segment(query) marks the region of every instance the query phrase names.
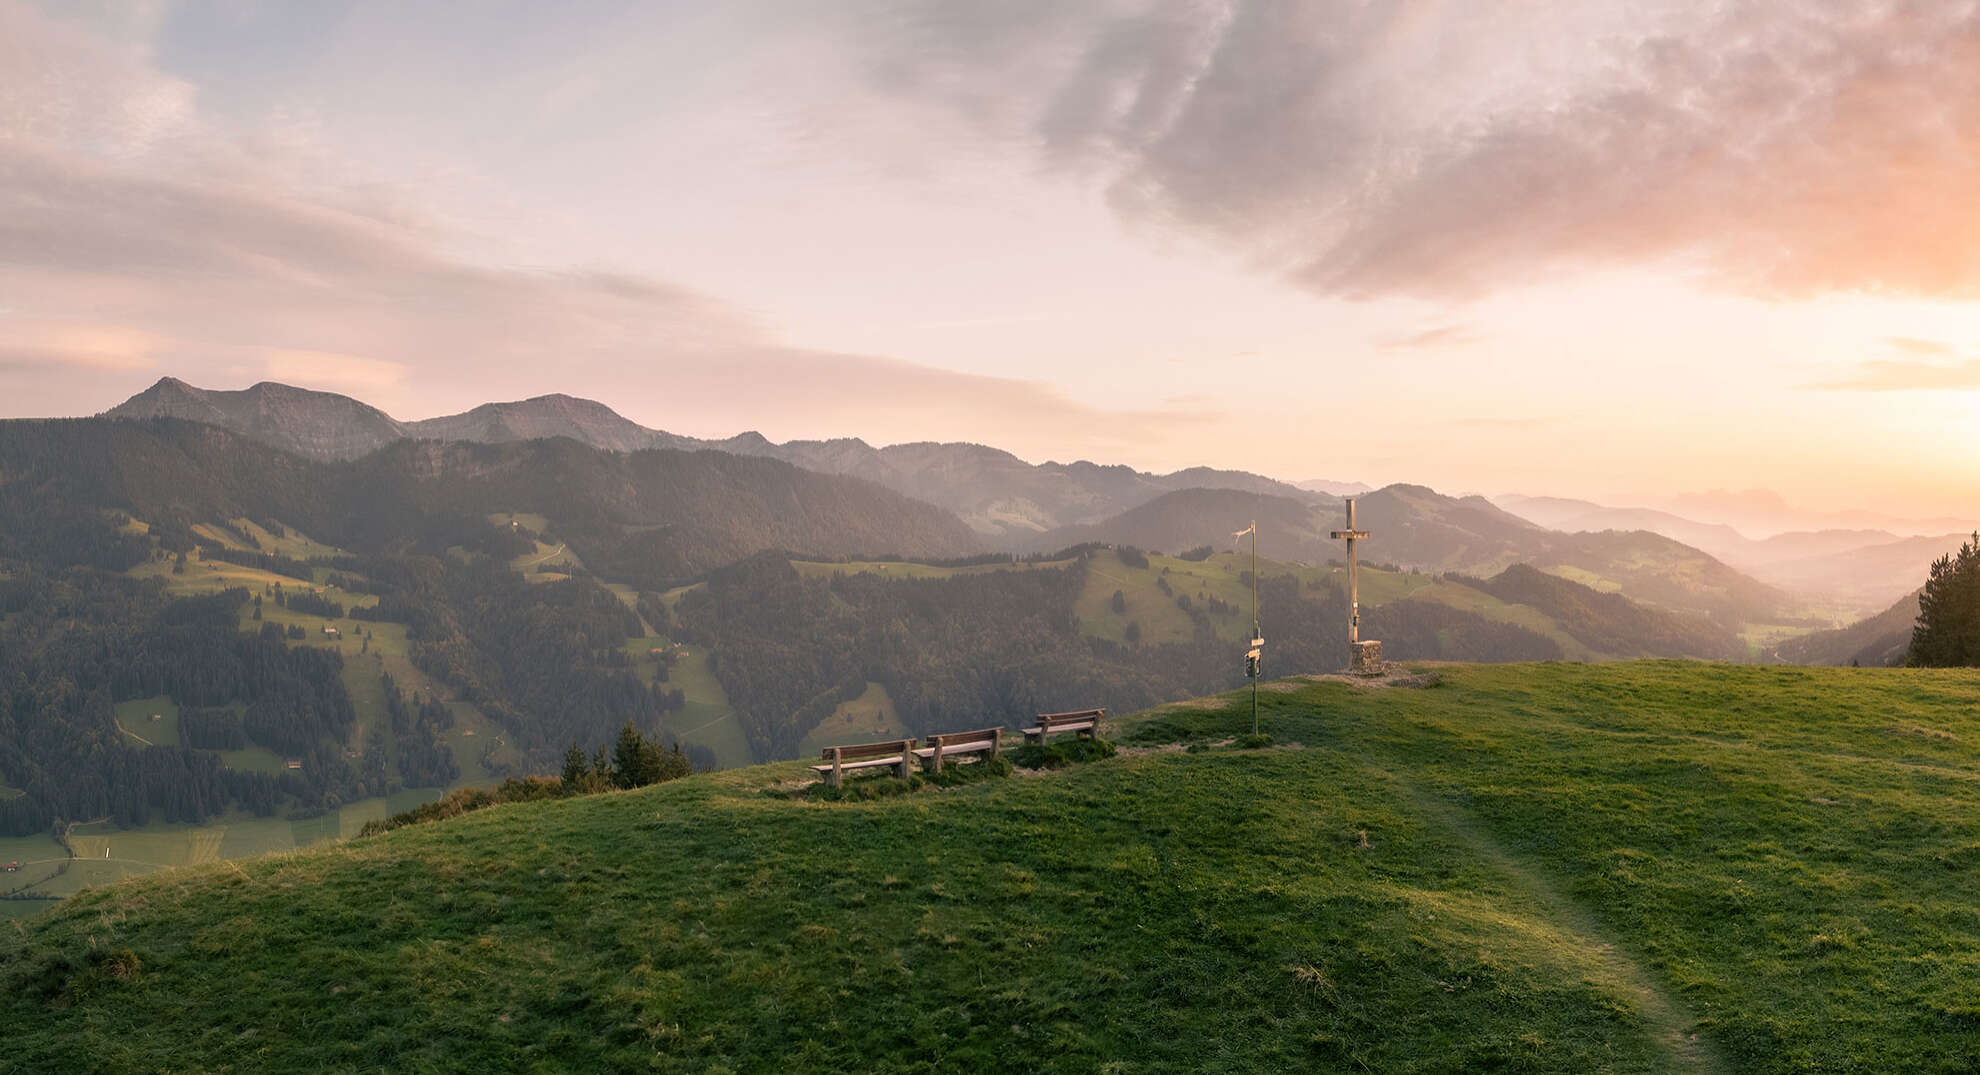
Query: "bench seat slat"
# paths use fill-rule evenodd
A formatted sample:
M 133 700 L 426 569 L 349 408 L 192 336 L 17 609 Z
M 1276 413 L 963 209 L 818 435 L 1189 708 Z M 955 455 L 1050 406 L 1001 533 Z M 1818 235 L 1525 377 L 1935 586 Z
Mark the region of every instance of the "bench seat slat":
M 1048 726 L 1043 725 L 1021 730 L 1027 735 L 1045 731 L 1054 732 L 1087 730 L 1097 727 L 1097 722 L 1087 721 L 1074 723 L 1055 723 Z
M 898 765 L 904 760 L 900 755 L 890 757 L 878 758 L 864 760 L 843 762 L 840 767 L 843 770 L 861 769 L 874 767 Z M 817 764 L 810 766 L 814 771 L 823 772 L 830 772 L 834 767 L 830 764 Z
M 964 743 L 943 743 L 942 752 L 945 757 L 957 754 L 978 752 L 992 749 L 997 745 L 993 740 L 986 739 L 979 741 Z M 918 757 L 926 759 L 934 756 L 936 748 L 932 747 L 919 748 L 912 752 Z

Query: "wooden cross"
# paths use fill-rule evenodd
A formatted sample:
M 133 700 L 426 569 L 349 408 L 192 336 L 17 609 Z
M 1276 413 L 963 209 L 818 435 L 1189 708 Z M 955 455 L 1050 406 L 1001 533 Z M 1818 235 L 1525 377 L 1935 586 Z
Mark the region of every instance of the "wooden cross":
M 1345 500 L 1346 510 L 1346 529 L 1331 531 L 1332 539 L 1345 540 L 1350 604 L 1349 640 L 1351 645 L 1359 642 L 1358 580 L 1355 541 L 1370 537 L 1369 532 L 1355 529 L 1355 506 L 1353 497 Z

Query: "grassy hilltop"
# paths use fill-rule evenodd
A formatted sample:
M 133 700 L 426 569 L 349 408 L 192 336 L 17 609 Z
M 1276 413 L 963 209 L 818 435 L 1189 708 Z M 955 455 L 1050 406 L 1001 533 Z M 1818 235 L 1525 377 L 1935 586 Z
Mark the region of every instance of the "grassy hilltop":
M 1063 770 L 860 801 L 821 802 L 792 793 L 802 766 L 790 762 L 560 803 L 508 807 L 316 850 L 175 870 L 85 892 L 47 915 L 0 924 L 0 1070 L 803 1070 L 1960 1071 L 1980 1063 L 1980 769 L 1980 673 L 1643 663 L 1448 667 L 1436 688 L 1368 690 L 1335 682 L 1272 682 L 1260 695 L 1271 747 L 1239 749 L 1249 701 L 1237 695 L 1144 713 L 1115 730 L 1121 756 Z

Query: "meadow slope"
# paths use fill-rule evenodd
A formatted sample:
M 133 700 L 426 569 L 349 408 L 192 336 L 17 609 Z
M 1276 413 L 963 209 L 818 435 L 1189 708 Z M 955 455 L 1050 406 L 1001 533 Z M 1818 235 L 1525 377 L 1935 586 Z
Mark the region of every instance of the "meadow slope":
M 818 1070 L 1969 1071 L 1980 1056 L 1980 758 L 1980 673 L 1640 663 L 1444 667 L 1436 688 L 1372 690 L 1331 681 L 1280 680 L 1260 693 L 1270 747 L 1238 749 L 1250 708 L 1238 695 L 1171 706 L 1121 722 L 1121 756 L 1068 769 L 861 801 L 816 802 L 793 792 L 803 767 L 786 762 L 561 803 L 508 807 L 319 849 L 164 872 L 85 892 L 47 915 L 0 924 L 0 1070 Z

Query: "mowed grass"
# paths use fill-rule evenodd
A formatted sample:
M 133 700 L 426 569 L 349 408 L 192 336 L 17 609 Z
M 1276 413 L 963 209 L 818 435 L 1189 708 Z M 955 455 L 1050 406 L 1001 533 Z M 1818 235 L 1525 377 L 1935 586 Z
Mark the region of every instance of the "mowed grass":
M 178 707 L 168 695 L 118 703 L 113 710 L 113 715 L 129 746 L 179 746 L 180 742 Z M 150 720 L 153 715 L 159 716 L 157 721 Z
M 725 691 L 707 663 L 708 655 L 706 649 L 691 645 L 686 647 L 670 670 L 668 686 L 682 690 L 685 701 L 684 709 L 668 715 L 664 730 L 665 735 L 680 742 L 698 744 L 712 750 L 721 768 L 734 768 L 754 764 L 754 753 L 730 705 Z
M 1066 567 L 1072 561 L 1064 560 L 982 564 L 956 567 L 896 561 L 812 561 L 792 560 L 792 565 L 802 577 L 813 578 L 865 573 L 903 579 L 938 579 L 995 573 L 1001 571 Z
M 1283 680 L 1262 692 L 1268 749 L 1221 746 L 1250 722 L 1245 707 L 1173 707 L 1120 722 L 1121 756 L 1067 770 L 867 801 L 815 802 L 770 791 L 805 772 L 789 762 L 568 802 L 506 807 L 317 851 L 153 874 L 87 893 L 52 913 L 0 928 L 0 1016 L 10 1028 L 9 1059 L 33 1069 L 907 1070 L 1854 1071 L 1969 1071 L 1980 1048 L 1980 900 L 1973 872 L 1980 867 L 1980 674 L 1649 663 L 1448 667 L 1440 687 L 1411 691 Z
M 1595 590 L 1606 593 L 1620 592 L 1622 587 L 1621 583 L 1595 572 L 1571 565 L 1553 565 L 1544 569 L 1549 573 L 1576 582 Z
M 1247 552 L 1220 551 L 1199 562 L 1150 553 L 1147 568 L 1130 566 L 1113 550 L 1095 552 L 1075 608 L 1084 635 L 1124 643 L 1130 623 L 1138 627 L 1142 644 L 1187 642 L 1194 637 L 1194 620 L 1176 601 L 1186 595 L 1195 607 L 1207 610 L 1212 597 L 1234 609 L 1211 616 L 1218 637 L 1233 643 L 1249 638 L 1253 597 L 1244 577 L 1253 563 Z M 1618 656 L 1596 652 L 1575 638 L 1550 616 L 1530 606 L 1507 603 L 1472 587 L 1429 574 L 1386 570 L 1361 564 L 1358 573 L 1359 600 L 1365 609 L 1405 600 L 1434 601 L 1539 633 L 1559 643 L 1567 660 L 1598 661 Z M 870 571 L 902 578 L 925 578 L 1013 569 L 1011 565 L 990 565 L 960 569 L 896 563 L 844 564 L 792 561 L 801 574 L 814 577 L 854 571 Z M 1317 595 L 1327 588 L 1346 596 L 1346 568 L 1260 559 L 1259 572 L 1264 578 L 1295 575 L 1306 593 Z M 1549 570 L 1603 590 L 1614 590 L 1617 584 L 1565 566 Z M 1113 608 L 1115 592 L 1122 594 L 1122 611 Z M 1023 566 L 1063 566 L 1063 561 L 1053 563 Z
M 703 746 L 713 752 L 721 768 L 733 768 L 754 764 L 754 754 L 728 700 L 726 692 L 709 667 L 707 650 L 693 645 L 678 646 L 664 636 L 651 634 L 646 637 L 626 640 L 624 650 L 632 663 L 632 670 L 640 679 L 650 681 L 656 676 L 661 659 L 654 650 L 672 653 L 673 659 L 665 686 L 683 691 L 684 708 L 668 715 L 658 732 L 663 739 Z
M 189 558 L 182 572 L 174 572 L 175 562 L 171 559 L 147 561 L 125 572 L 134 578 L 157 578 L 163 582 L 167 593 L 174 597 L 218 592 L 231 587 L 245 587 L 256 593 L 279 582 L 289 589 L 303 584 L 299 580 L 260 569 L 216 560 L 194 560 Z
M 865 742 L 909 737 L 910 733 L 899 721 L 891 698 L 883 685 L 869 681 L 865 690 L 858 698 L 840 703 L 833 712 L 800 742 L 798 758 L 809 761 L 819 756 L 825 747 L 835 745 L 850 745 Z
M 1252 621 L 1251 590 L 1240 577 L 1250 569 L 1250 558 L 1224 552 L 1196 562 L 1155 554 L 1148 555 L 1149 567 L 1131 567 L 1112 551 L 1096 553 L 1088 565 L 1086 581 L 1075 607 L 1084 634 L 1117 642 L 1125 640 L 1129 623 L 1139 625 L 1142 644 L 1188 642 L 1194 635 L 1193 619 L 1177 604 L 1177 597 L 1186 595 L 1195 607 L 1206 610 L 1212 596 L 1236 610 L 1212 616 L 1212 624 L 1220 637 L 1233 642 L 1248 637 Z M 1312 571 L 1261 560 L 1260 572 L 1263 576 L 1295 571 L 1310 575 Z M 1121 592 L 1125 611 L 1114 612 L 1111 601 L 1115 592 Z M 1171 592 L 1163 593 L 1160 583 L 1166 581 Z
M 1595 651 L 1577 639 L 1549 615 L 1531 606 L 1509 603 L 1481 590 L 1456 582 L 1429 581 L 1427 585 L 1412 586 L 1408 599 L 1437 602 L 1493 620 L 1525 628 L 1554 640 L 1567 660 L 1596 661 L 1613 657 Z M 1423 576 L 1401 576 L 1407 578 L 1428 580 Z
M 87 889 L 169 867 L 196 865 L 288 851 L 326 841 L 354 837 L 365 824 L 431 801 L 443 794 L 442 789 L 408 789 L 389 796 L 355 801 L 314 818 L 293 819 L 279 815 L 261 819 L 240 810 L 198 826 L 155 822 L 137 829 L 121 829 L 107 823 L 78 825 L 67 836 L 77 856 L 64 867 L 69 855 L 50 837 L 0 838 L 0 862 L 22 861 L 21 871 L 0 874 L 0 892 L 21 889 L 46 896 L 71 897 Z M 14 909 L 19 915 L 52 908 L 55 903 L 22 901 Z

